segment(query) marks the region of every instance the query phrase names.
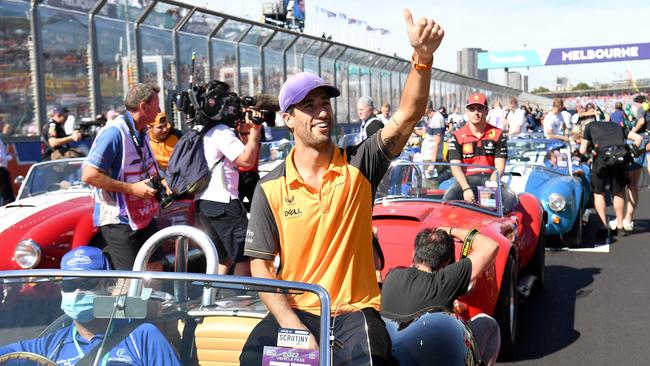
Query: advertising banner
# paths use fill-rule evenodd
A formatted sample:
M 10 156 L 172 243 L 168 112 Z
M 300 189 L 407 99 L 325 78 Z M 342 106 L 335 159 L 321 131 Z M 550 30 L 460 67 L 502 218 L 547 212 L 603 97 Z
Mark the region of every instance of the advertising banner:
M 484 69 L 528 67 L 554 65 L 563 65 L 604 62 L 627 61 L 650 59 L 650 43 L 639 43 L 635 44 L 630 44 L 603 46 L 596 46 L 550 49 L 543 49 L 512 51 L 482 52 L 478 54 L 478 69 Z

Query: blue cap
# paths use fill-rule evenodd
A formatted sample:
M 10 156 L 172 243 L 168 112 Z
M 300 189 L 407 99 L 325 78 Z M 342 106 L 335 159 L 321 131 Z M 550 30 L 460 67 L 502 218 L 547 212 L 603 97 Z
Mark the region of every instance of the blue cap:
M 107 259 L 99 248 L 86 246 L 79 246 L 66 253 L 61 260 L 61 269 L 66 270 L 107 270 L 111 269 Z
M 334 97 L 338 97 L 340 93 L 339 89 L 327 83 L 326 81 L 314 74 L 306 72 L 302 72 L 292 76 L 286 80 L 281 89 L 279 95 L 279 104 L 281 112 L 286 112 L 289 107 L 301 101 L 313 90 L 320 87 L 324 87 L 330 98 Z
M 60 115 L 68 114 L 69 112 L 69 110 L 65 107 L 61 105 L 55 105 L 52 111 L 53 114 L 62 114 Z

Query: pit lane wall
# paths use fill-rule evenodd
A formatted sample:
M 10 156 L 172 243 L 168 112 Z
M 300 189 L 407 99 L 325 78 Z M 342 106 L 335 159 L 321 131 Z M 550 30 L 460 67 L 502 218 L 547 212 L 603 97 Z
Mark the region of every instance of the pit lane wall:
M 378 107 L 389 102 L 396 109 L 410 65 L 408 60 L 257 22 L 174 1 L 143 0 L 138 2 L 109 0 L 0 0 L 0 75 L 0 118 L 4 142 L 15 158 L 8 167 L 13 177 L 25 173 L 29 166 L 40 159 L 39 135 L 48 118 L 47 113 L 55 103 L 65 105 L 78 120 L 111 110 L 122 110 L 125 91 L 135 82 L 154 82 L 161 86 L 161 108 L 170 116 L 177 116 L 172 107 L 172 100 L 178 90 L 188 89 L 193 51 L 196 55 L 194 82 L 218 79 L 230 83 L 239 95 L 254 95 L 260 93 L 277 94 L 286 77 L 301 71 L 308 71 L 318 74 L 341 89 L 342 95 L 334 101 L 334 114 L 339 125 L 349 125 L 356 120 L 356 102 L 360 96 L 371 96 Z M 505 101 L 512 96 L 544 107 L 550 105 L 550 99 L 434 68 L 430 96 L 435 106 L 460 107 L 472 92 L 484 92 L 490 100 L 499 99 Z

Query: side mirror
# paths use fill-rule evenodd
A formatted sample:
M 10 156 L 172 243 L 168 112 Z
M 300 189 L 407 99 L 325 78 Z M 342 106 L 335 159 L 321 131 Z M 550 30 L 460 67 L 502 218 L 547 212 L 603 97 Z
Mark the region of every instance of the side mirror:
M 24 176 L 17 176 L 14 181 L 15 184 L 20 185 L 24 182 L 25 178 Z

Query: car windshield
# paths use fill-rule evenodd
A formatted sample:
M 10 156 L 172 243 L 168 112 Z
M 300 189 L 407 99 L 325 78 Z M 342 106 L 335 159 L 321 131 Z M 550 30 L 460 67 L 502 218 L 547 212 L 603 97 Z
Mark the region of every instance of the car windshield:
M 268 311 L 260 299 L 259 293 L 275 293 L 290 296 L 318 296 L 324 300 L 329 313 L 329 302 L 327 294 L 310 285 L 256 279 L 247 277 L 208 275 L 183 273 L 102 271 L 71 272 L 50 270 L 44 271 L 14 272 L 11 278 L 5 272 L 1 281 L 3 299 L 0 326 L 0 364 L 33 365 L 46 363 L 24 361 L 33 360 L 26 352 L 36 353 L 54 361 L 69 360 L 68 364 L 76 364 L 81 357 L 71 342 L 65 342 L 76 334 L 95 343 L 98 350 L 103 341 L 107 364 L 117 364 L 118 359 L 139 358 L 146 364 L 168 365 L 211 364 L 239 364 L 239 353 L 250 332 Z M 318 350 L 299 355 L 313 359 L 303 364 L 318 365 Z
M 438 202 L 445 204 L 463 206 L 497 215 L 502 215 L 502 203 L 512 192 L 503 184 L 499 185 L 489 178 L 497 175 L 494 167 L 460 164 L 411 162 L 406 160 L 393 162 L 384 176 L 378 187 L 375 198 L 375 203 L 386 204 L 397 201 L 416 200 Z M 452 174 L 452 167 L 464 172 L 475 198 L 474 202 L 465 199 L 461 188 Z
M 540 166 L 545 166 L 549 168 L 568 168 L 568 161 L 572 161 L 571 152 L 568 144 L 564 142 L 556 140 L 520 140 L 514 139 L 508 141 L 508 163 L 527 163 Z
M 338 146 L 342 148 L 343 148 L 356 145 L 362 142 L 362 137 L 360 133 L 353 133 L 349 134 L 345 134 L 338 142 Z
M 284 139 L 283 140 L 275 141 L 262 142 L 260 148 L 259 162 L 270 162 L 285 159 L 288 155 L 294 145 L 292 141 Z
M 62 160 L 33 165 L 21 187 L 18 199 L 21 199 L 36 195 L 50 192 L 71 190 L 72 189 L 89 189 L 90 187 L 82 182 L 81 176 L 82 170 L 83 159 L 77 159 L 73 160 Z

